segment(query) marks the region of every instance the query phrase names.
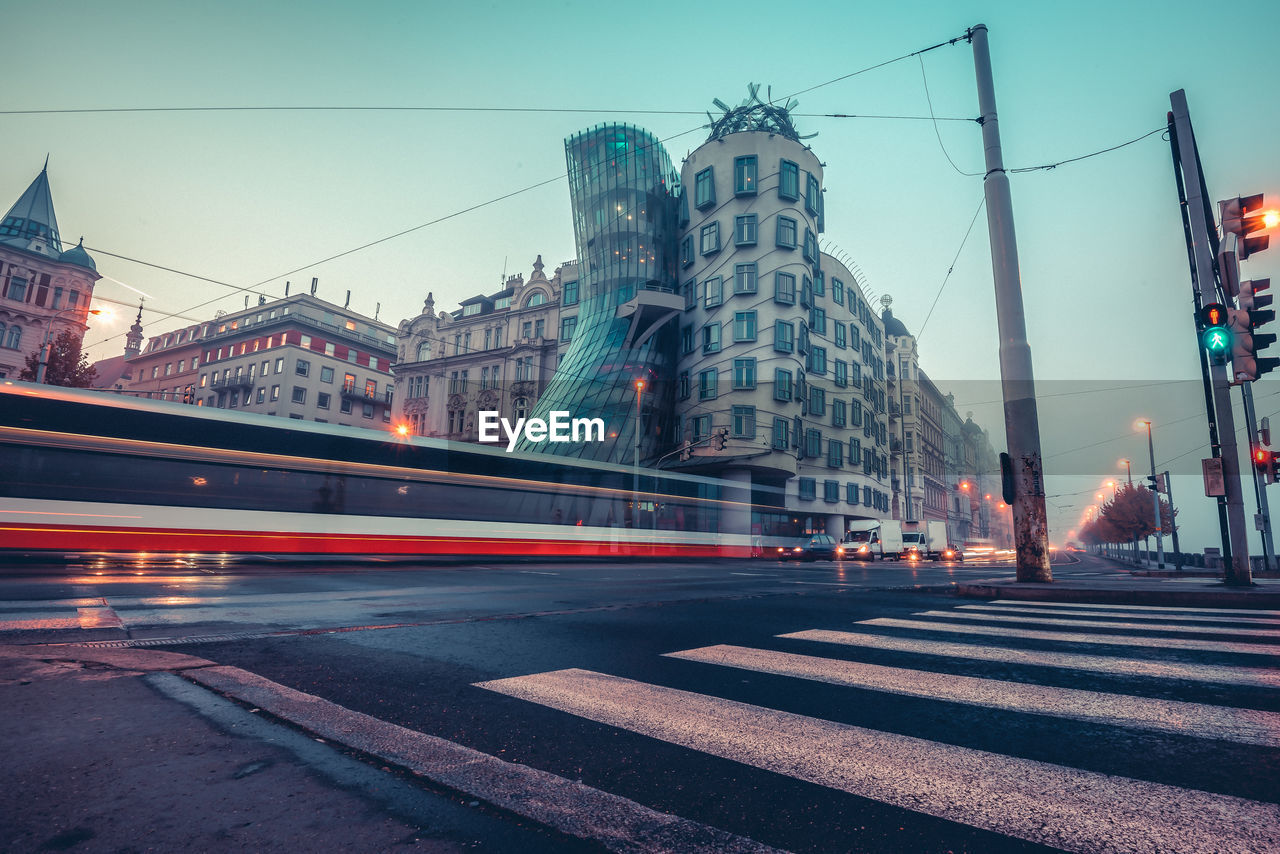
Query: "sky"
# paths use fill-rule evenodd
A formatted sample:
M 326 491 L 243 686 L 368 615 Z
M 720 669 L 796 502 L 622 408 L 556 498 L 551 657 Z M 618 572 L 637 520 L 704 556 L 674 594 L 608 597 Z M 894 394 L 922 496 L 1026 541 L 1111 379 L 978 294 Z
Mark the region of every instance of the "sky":
M 982 152 L 980 129 L 972 122 L 820 117 L 808 113 L 930 117 L 977 116 L 972 50 L 964 41 L 847 78 L 852 73 L 988 25 L 1005 162 L 1011 168 L 1048 164 L 1124 143 L 1165 125 L 1171 90 L 1185 89 L 1213 199 L 1258 192 L 1280 208 L 1280 114 L 1259 73 L 1280 31 L 1280 4 L 1258 4 L 1223 27 L 1196 3 L 860 2 L 801 3 L 389 2 L 60 3 L 56 9 L 0 0 L 7 31 L 6 64 L 25 85 L 4 87 L 0 111 L 184 107 L 396 107 L 537 108 L 542 111 L 241 111 L 0 113 L 6 139 L 0 205 L 16 200 L 49 156 L 49 175 L 64 243 L 83 238 L 99 265 L 98 298 L 132 304 L 145 292 L 144 328 L 149 336 L 244 306 L 244 292 L 202 278 L 276 297 L 317 277 L 321 295 L 392 324 L 418 314 L 428 291 L 442 308 L 500 287 L 504 272 L 528 274 L 539 253 L 550 269 L 574 257 L 562 139 L 599 121 L 632 121 L 663 137 L 675 163 L 702 142 L 713 97 L 736 105 L 752 81 L 768 86 L 776 99 L 801 90 L 795 121 L 825 165 L 827 250 L 857 262 L 869 297 L 891 294 L 895 313 L 918 338 L 923 369 L 1003 445 L 993 287 L 984 210 L 965 240 L 983 189 Z M 1188 270 L 1168 144 L 1159 133 L 1113 152 L 1050 170 L 1011 175 L 1028 335 L 1037 376 L 1052 533 L 1060 541 L 1125 456 L 1145 475 L 1150 467 L 1141 417 L 1154 420 L 1156 468 L 1172 470 L 1184 549 L 1218 545 L 1215 510 L 1202 494 L 1198 459 L 1208 455 Z M 119 315 L 85 335 L 91 359 L 119 355 L 134 311 L 118 306 Z M 1255 383 L 1259 415 L 1280 414 L 1280 385 Z M 1268 276 L 1280 257 L 1280 250 L 1247 262 L 1251 277 Z M 322 264 L 323 259 L 428 223 L 425 227 Z

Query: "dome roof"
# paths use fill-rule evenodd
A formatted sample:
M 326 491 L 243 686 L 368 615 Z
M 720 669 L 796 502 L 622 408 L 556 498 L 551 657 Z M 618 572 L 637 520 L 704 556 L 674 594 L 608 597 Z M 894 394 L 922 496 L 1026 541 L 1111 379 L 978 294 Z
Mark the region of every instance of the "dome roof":
M 83 238 L 79 243 L 74 247 L 60 254 L 58 260 L 63 263 L 67 263 L 85 267 L 97 273 L 96 263 L 83 247 Z
M 900 337 L 910 337 L 911 335 L 903 323 L 894 317 L 891 310 L 886 308 L 882 315 L 882 320 L 884 327 L 884 331 L 887 336 Z

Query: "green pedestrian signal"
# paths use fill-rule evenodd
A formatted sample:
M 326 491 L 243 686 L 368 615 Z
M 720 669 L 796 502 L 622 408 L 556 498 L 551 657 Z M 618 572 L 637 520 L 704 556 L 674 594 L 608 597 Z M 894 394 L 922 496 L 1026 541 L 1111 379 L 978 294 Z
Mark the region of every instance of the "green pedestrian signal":
M 1198 312 L 1198 319 L 1202 330 L 1200 334 L 1201 345 L 1207 353 L 1211 363 L 1217 365 L 1223 364 L 1231 357 L 1233 348 L 1233 336 L 1229 327 L 1230 314 L 1224 305 L 1214 303 L 1205 306 Z

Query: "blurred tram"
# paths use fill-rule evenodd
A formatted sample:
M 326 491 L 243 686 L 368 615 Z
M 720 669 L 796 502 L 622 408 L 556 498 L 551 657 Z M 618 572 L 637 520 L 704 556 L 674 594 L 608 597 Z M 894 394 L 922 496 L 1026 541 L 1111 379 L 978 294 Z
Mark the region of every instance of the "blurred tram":
M 744 557 L 794 533 L 780 498 L 757 486 L 754 497 L 732 482 L 642 468 L 636 492 L 633 468 L 531 454 L 508 453 L 501 448 L 417 437 L 85 391 L 0 381 L 0 560 L 20 554 L 147 553 L 301 555 L 375 555 Z M 764 529 L 778 537 L 751 536 Z

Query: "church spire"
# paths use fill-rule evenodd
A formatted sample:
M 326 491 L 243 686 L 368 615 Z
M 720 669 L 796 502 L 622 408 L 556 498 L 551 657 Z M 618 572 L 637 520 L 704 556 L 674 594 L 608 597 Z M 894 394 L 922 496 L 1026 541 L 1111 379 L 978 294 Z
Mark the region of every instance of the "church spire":
M 143 329 L 141 324 L 142 314 L 142 301 L 140 301 L 137 317 L 129 332 L 126 337 L 125 359 L 131 358 L 140 354 L 143 340 Z

